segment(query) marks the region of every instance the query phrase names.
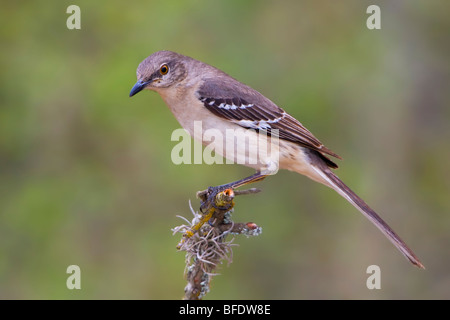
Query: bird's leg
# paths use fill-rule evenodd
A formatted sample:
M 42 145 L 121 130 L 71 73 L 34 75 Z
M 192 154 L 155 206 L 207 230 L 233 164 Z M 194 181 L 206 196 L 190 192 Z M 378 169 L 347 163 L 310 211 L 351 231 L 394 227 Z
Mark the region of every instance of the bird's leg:
M 263 180 L 267 175 L 260 172 L 256 172 L 256 173 L 250 176 L 240 180 L 222 185 L 217 186 L 213 187 L 210 187 L 206 190 L 198 193 L 197 195 L 203 200 L 200 209 L 203 213 L 206 208 L 211 206 L 215 206 L 215 198 L 217 194 L 227 189 L 235 189 L 245 185 Z

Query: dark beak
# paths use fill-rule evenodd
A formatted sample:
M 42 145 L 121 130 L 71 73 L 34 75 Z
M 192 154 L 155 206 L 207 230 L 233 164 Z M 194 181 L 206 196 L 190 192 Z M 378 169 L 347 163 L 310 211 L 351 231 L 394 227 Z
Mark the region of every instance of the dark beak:
M 141 80 L 138 80 L 134 86 L 132 88 L 130 92 L 129 97 L 131 97 L 138 93 L 139 92 L 143 90 L 148 83 Z

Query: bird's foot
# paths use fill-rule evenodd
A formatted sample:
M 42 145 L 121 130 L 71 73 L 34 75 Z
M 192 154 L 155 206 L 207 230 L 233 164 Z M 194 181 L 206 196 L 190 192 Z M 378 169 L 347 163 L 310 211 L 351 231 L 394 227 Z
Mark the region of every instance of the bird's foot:
M 206 190 L 199 193 L 203 194 L 200 197 L 202 201 L 201 204 L 200 209 L 203 214 L 206 214 L 208 209 L 214 208 L 216 210 L 226 210 L 226 211 L 230 210 L 232 206 L 231 201 L 234 196 L 233 188 L 230 188 L 229 185 L 222 185 L 220 186 L 210 187 Z

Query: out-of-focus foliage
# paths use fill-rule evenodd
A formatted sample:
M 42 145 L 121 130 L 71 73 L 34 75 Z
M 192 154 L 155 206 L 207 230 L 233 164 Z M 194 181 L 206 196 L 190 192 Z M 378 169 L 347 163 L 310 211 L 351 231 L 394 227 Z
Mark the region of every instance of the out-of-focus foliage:
M 379 232 L 350 205 L 331 190 L 293 173 L 283 171 L 259 184 L 263 193 L 238 199 L 234 215 L 238 221 L 253 221 L 264 228 L 261 237 L 237 240 L 241 245 L 234 250 L 234 263 L 215 278 L 208 299 L 340 299 L 381 298 L 385 299 L 450 298 L 450 18 L 450 1 L 412 1 L 132 1 L 50 1 L 2 2 L 0 21 L 0 299 L 55 299 L 102 298 L 177 299 L 183 296 L 184 255 L 174 249 L 180 238 L 172 236 L 170 228 L 181 223 L 176 214 L 190 216 L 188 200 L 198 207 L 194 192 L 251 174 L 252 170 L 234 165 L 173 165 L 170 159 L 172 130 L 180 127 L 157 94 L 145 91 L 130 99 L 127 94 L 136 80 L 134 72 L 139 62 L 155 51 L 167 49 L 183 53 L 218 67 L 255 88 L 294 115 L 326 145 L 343 157 L 337 174 L 383 216 L 420 257 L 428 270 L 423 271 L 411 266 Z M 366 29 L 366 8 L 372 3 L 381 6 L 381 30 Z M 81 7 L 81 30 L 66 29 L 66 7 L 74 3 Z M 73 263 L 81 267 L 81 290 L 66 289 L 66 268 Z M 381 290 L 366 289 L 366 268 L 373 263 L 381 267 Z

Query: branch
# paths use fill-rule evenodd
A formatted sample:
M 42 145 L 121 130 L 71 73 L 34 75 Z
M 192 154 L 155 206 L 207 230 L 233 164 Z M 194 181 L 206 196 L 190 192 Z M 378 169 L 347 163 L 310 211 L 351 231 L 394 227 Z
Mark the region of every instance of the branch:
M 173 233 L 183 233 L 182 240 L 177 244 L 177 249 L 181 251 L 186 251 L 186 255 L 185 259 L 186 263 L 185 273 L 187 281 L 184 298 L 186 300 L 198 300 L 203 298 L 210 290 L 210 283 L 212 276 L 219 275 L 214 271 L 223 261 L 227 261 L 228 265 L 232 262 L 232 247 L 237 245 L 233 243 L 234 239 L 228 240 L 226 239 L 229 234 L 234 235 L 243 234 L 247 236 L 255 236 L 261 234 L 262 228 L 252 222 L 244 223 L 236 223 L 231 220 L 231 213 L 234 207 L 234 200 L 235 196 L 260 192 L 259 189 L 252 188 L 252 189 L 240 191 L 231 189 L 227 189 L 221 192 L 215 193 L 210 189 L 198 192 L 197 196 L 202 200 L 199 212 L 195 212 L 189 202 L 191 211 L 194 217 L 191 221 L 183 217 L 187 224 L 176 227 L 172 229 Z

